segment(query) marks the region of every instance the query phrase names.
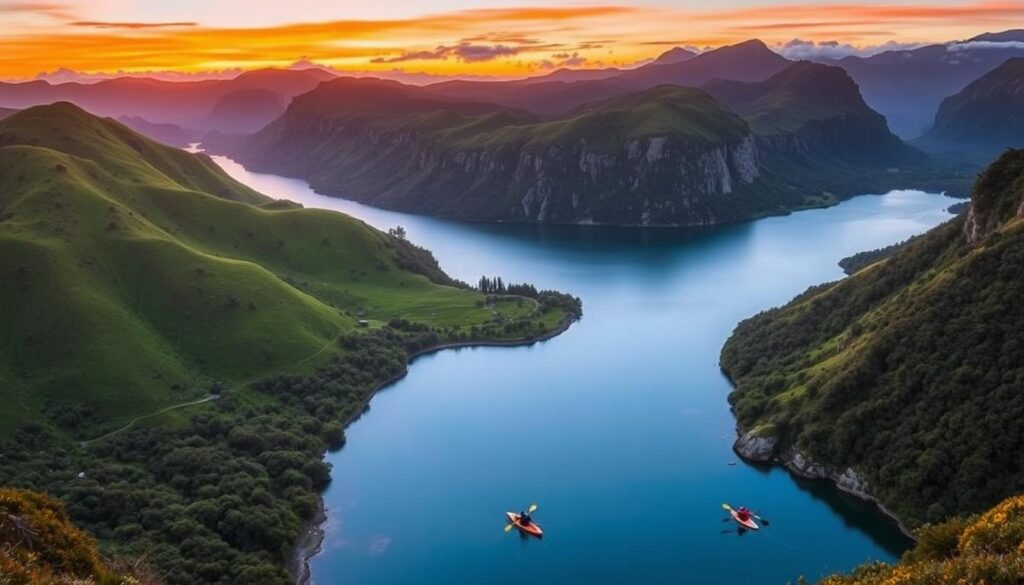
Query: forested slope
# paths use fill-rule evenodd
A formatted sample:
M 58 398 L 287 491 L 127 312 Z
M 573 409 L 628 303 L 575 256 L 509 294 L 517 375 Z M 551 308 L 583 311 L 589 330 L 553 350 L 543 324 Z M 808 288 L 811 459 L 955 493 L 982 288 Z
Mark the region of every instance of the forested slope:
M 873 495 L 911 526 L 960 514 L 976 513 L 1015 493 L 1024 483 L 1024 371 L 1024 304 L 1024 151 L 1010 151 L 990 166 L 976 181 L 970 212 L 913 241 L 888 258 L 839 282 L 812 288 L 783 307 L 767 311 L 740 324 L 722 351 L 722 366 L 737 385 L 731 399 L 743 435 L 736 448 L 751 458 L 778 460 L 805 474 L 834 478 L 846 489 Z

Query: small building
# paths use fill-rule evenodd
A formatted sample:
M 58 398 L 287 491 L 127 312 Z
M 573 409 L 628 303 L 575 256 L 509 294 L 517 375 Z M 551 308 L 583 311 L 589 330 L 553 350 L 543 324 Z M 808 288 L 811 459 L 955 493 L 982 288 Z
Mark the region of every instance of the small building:
M 369 320 L 365 319 L 359 319 L 357 323 L 359 327 L 368 327 L 369 325 Z

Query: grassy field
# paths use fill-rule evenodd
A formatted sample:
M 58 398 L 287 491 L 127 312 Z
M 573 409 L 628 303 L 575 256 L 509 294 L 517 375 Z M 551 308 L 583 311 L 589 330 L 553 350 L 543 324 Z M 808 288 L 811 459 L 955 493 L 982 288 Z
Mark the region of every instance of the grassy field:
M 491 304 L 476 290 L 442 285 L 421 274 L 402 269 L 396 261 L 399 248 L 409 245 L 340 213 L 283 207 L 228 177 L 205 156 L 190 154 L 152 142 L 112 120 L 93 117 L 68 103 L 28 109 L 0 121 L 0 399 L 8 406 L 0 410 L 0 436 L 31 420 L 46 420 L 82 435 L 114 427 L 134 417 L 205 395 L 217 380 L 234 387 L 273 373 L 311 370 L 342 351 L 337 338 L 358 329 L 357 320 L 365 318 L 375 327 L 395 318 L 437 327 L 465 329 L 529 315 L 539 309 L 534 299 L 510 299 Z M 563 315 L 537 314 L 537 320 L 560 320 Z

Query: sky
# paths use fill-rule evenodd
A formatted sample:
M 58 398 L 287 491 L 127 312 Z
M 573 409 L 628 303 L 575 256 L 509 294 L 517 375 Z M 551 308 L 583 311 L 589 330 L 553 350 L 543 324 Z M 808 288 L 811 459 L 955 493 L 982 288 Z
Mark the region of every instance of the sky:
M 1024 0 L 859 0 L 812 0 L 801 3 L 790 0 L 609 0 L 596 2 L 519 0 L 73 0 L 39 1 L 0 0 L 0 79 L 28 79 L 64 68 L 84 73 L 163 72 L 199 77 L 262 67 L 314 63 L 345 71 L 421 73 L 438 76 L 489 76 L 510 77 L 536 74 L 562 67 L 630 67 L 645 62 L 675 45 L 704 49 L 758 37 L 787 56 L 860 54 L 967 38 L 980 33 L 1024 26 Z

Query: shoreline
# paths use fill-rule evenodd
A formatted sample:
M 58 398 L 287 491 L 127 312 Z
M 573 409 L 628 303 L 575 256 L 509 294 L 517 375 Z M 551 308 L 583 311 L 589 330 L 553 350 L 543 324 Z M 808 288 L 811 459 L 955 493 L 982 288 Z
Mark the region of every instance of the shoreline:
M 477 347 L 515 347 L 528 346 L 551 339 L 567 331 L 577 319 L 567 317 L 558 327 L 537 336 L 513 340 L 490 340 L 466 341 L 442 343 L 422 349 L 410 354 L 402 371 L 378 384 L 369 392 L 356 411 L 343 421 L 345 428 L 361 418 L 378 392 L 402 379 L 408 374 L 409 368 L 417 358 L 444 350 Z M 310 585 L 311 579 L 310 560 L 322 551 L 325 534 L 324 526 L 328 518 L 323 492 L 317 495 L 317 511 L 313 518 L 303 523 L 300 528 L 300 535 L 293 550 L 287 569 L 296 585 Z
M 868 485 L 851 468 L 839 474 L 832 468 L 813 461 L 794 449 L 789 449 L 781 456 L 774 451 L 775 439 L 762 438 L 759 440 L 772 441 L 772 451 L 768 455 L 745 447 L 745 440 L 751 433 L 743 433 L 741 428 L 737 425 L 736 430 L 737 438 L 733 445 L 733 450 L 740 458 L 748 463 L 781 467 L 793 476 L 801 479 L 826 482 L 837 492 L 871 504 L 898 529 L 904 537 L 915 543 L 917 539 L 913 533 L 903 522 L 901 518 L 887 507 L 868 491 Z

